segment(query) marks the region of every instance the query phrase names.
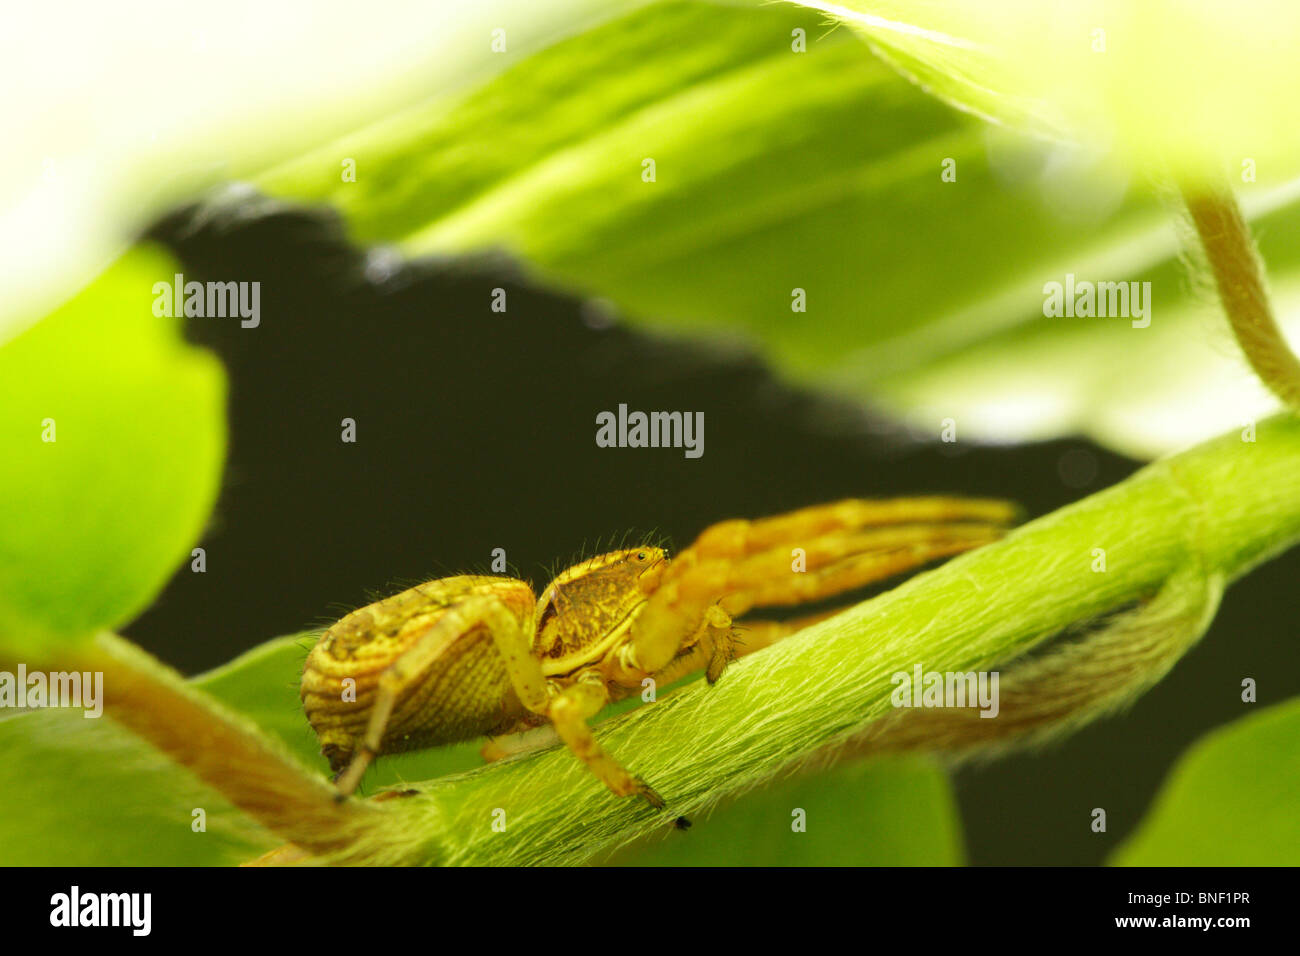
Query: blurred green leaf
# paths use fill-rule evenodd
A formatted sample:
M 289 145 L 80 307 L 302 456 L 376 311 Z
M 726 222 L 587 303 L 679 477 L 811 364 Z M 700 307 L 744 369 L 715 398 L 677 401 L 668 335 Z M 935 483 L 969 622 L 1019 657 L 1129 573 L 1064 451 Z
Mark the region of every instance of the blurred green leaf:
M 175 866 L 234 865 L 247 861 L 284 842 L 257 826 L 214 791 L 107 717 L 86 720 L 79 711 L 58 709 L 0 717 L 0 747 L 6 755 L 0 766 L 0 866 Z M 204 831 L 195 832 L 196 808 L 204 811 Z
M 795 6 L 759 7 L 658 3 L 557 43 L 464 94 L 401 113 L 268 173 L 259 184 L 275 195 L 336 206 L 363 243 L 395 243 L 412 256 L 501 248 L 523 259 L 541 280 L 614 302 L 633 322 L 664 333 L 753 346 L 787 379 L 884 407 L 930 437 L 951 417 L 962 440 L 1027 441 L 1080 432 L 1133 456 L 1155 456 L 1266 415 L 1277 406 L 1242 361 L 1211 300 L 1190 293 L 1179 262 L 1180 244 L 1172 216 L 1148 186 L 1102 150 L 1019 138 L 942 105 L 874 58 L 852 30 L 825 33 L 822 14 Z M 1088 281 L 1152 281 L 1151 325 L 1136 329 L 1125 318 L 1045 318 L 1043 286 L 1069 273 Z M 1247 201 L 1280 285 L 1300 279 L 1300 205 L 1295 187 L 1266 166 Z M 356 158 L 357 182 L 342 182 L 339 157 Z M 1300 335 L 1300 310 L 1287 302 L 1281 318 Z M 796 288 L 805 293 L 807 312 L 791 311 Z M 804 31 L 808 52 L 794 52 L 795 31 Z M 655 160 L 655 180 L 642 181 L 645 159 Z M 942 179 L 948 161 L 956 181 Z
M 0 764 L 0 847 L 5 851 L 4 865 L 232 865 L 247 861 L 284 842 L 250 821 L 213 790 L 109 718 L 87 719 L 77 710 L 51 709 L 0 718 L 0 748 L 7 756 Z M 316 756 L 297 698 L 296 674 L 306 653 L 292 637 L 267 642 L 218 669 L 195 679 L 194 683 L 285 741 L 305 761 Z M 206 831 L 193 831 L 195 808 L 206 811 Z
M 1263 165 L 1280 164 L 1288 176 L 1300 171 L 1300 113 L 1294 92 L 1300 81 L 1300 66 L 1293 52 L 1300 39 L 1300 9 L 1286 0 L 1254 0 L 1245 4 L 1188 4 L 1174 0 L 1116 3 L 1111 0 L 1078 0 L 1064 5 L 1028 0 L 1002 0 L 994 6 L 980 0 L 843 0 L 792 0 L 860 31 L 887 57 L 928 91 L 993 120 L 1111 150 L 1136 164 L 1171 170 L 1181 179 L 1214 173 L 1225 159 L 1235 167 L 1246 156 Z
M 1151 323 L 1135 329 L 1126 318 L 1043 317 L 1043 289 L 1026 284 L 999 301 L 1006 315 L 1019 317 L 1005 327 L 967 338 L 960 321 L 917 328 L 908 357 L 908 340 L 861 355 L 857 367 L 844 370 L 843 382 L 861 381 L 860 392 L 933 434 L 944 418 L 954 418 L 960 438 L 1006 441 L 1045 440 L 1074 432 L 1139 459 L 1194 445 L 1208 433 L 1240 429 L 1277 411 L 1278 403 L 1246 364 L 1214 298 L 1191 289 L 1177 256 L 1171 223 L 1072 261 L 1044 278 L 1060 282 L 1068 271 L 1091 281 L 1151 282 Z M 1282 325 L 1294 341 L 1300 341 L 1300 203 L 1294 183 L 1250 194 L 1247 204 L 1272 276 L 1273 301 Z
M 1217 729 L 1192 746 L 1174 768 L 1139 828 L 1114 854 L 1110 863 L 1129 866 L 1295 866 L 1300 863 L 1300 718 L 1300 699 L 1292 699 Z
M 6 502 L 0 526 L 0 645 L 10 657 L 33 656 L 127 622 L 150 603 L 198 539 L 217 494 L 224 451 L 224 373 L 215 357 L 181 342 L 178 319 L 153 316 L 153 285 L 178 271 L 168 257 L 153 249 L 137 248 L 110 266 L 100 277 L 49 316 L 0 346 L 0 445 L 6 455 L 0 473 L 0 501 Z
M 745 795 L 704 818 L 693 820 L 688 833 L 670 832 L 664 839 L 617 857 L 620 864 L 655 866 L 913 866 L 962 865 L 963 853 L 958 811 L 946 774 L 928 759 L 882 759 L 866 763 L 846 764 L 815 775 L 797 777 Z M 802 810 L 803 831 L 795 831 L 795 810 Z
M 69 21 L 65 8 L 30 4 L 6 23 L 4 56 L 0 56 L 0 87 L 28 92 L 6 100 L 6 147 L 0 154 L 0 248 L 4 248 L 5 296 L 0 305 L 0 335 L 26 313 L 45 314 L 97 274 L 159 216 L 223 181 L 240 180 L 433 94 L 477 83 L 561 37 L 646 0 L 374 0 L 364 8 L 370 21 L 386 28 L 358 31 L 352 0 L 294 0 L 271 19 L 262 4 L 193 0 L 159 18 L 154 0 L 123 0 L 103 19 Z M 24 37 L 50 35 L 61 38 L 57 59 Z M 187 66 L 159 82 L 158 65 L 180 55 Z

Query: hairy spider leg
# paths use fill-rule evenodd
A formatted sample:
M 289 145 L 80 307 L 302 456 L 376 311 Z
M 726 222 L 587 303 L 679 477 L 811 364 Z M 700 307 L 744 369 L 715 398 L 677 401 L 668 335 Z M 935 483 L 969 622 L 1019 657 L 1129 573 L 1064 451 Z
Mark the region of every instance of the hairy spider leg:
M 621 796 L 639 795 L 655 808 L 662 809 L 665 805 L 663 799 L 646 783 L 630 773 L 602 749 L 587 721 L 598 713 L 610 701 L 609 693 L 602 678 L 594 671 L 565 689 L 551 701 L 550 718 L 558 736 L 581 761 L 615 794 Z
M 778 547 L 733 564 L 726 591 L 718 603 L 729 614 L 737 618 L 755 607 L 790 606 L 813 602 L 880 581 L 939 559 L 950 557 L 999 539 L 1006 530 L 998 525 L 965 523 L 961 524 L 901 525 L 867 531 L 830 533 L 798 547 L 802 553 L 796 561 L 793 547 Z
M 468 598 L 452 607 L 432 626 L 415 640 L 380 676 L 365 735 L 349 765 L 338 777 L 336 783 L 340 799 L 355 791 L 366 769 L 380 751 L 385 729 L 398 699 L 421 679 L 423 673 L 453 641 L 480 625 L 488 630 L 501 657 L 520 701 L 528 711 L 545 715 L 548 709 L 549 693 L 540 663 L 531 653 L 531 636 L 503 602 L 490 594 Z
M 695 633 L 711 607 L 718 606 L 731 617 L 757 606 L 805 603 L 838 594 L 995 540 L 1018 512 L 1008 503 L 975 499 L 922 498 L 885 501 L 844 501 L 756 521 L 734 520 L 711 527 L 673 561 L 632 626 L 630 642 L 622 648 L 612 678 L 620 685 L 666 668 L 685 642 L 683 636 Z M 929 520 L 904 524 L 907 515 Z M 803 550 L 801 564 L 794 548 Z M 870 523 L 885 525 L 858 530 Z

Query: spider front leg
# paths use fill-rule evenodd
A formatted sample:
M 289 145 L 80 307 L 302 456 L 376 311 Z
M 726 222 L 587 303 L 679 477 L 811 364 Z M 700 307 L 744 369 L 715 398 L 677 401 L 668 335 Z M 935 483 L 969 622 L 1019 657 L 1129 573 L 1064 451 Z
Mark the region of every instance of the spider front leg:
M 979 499 L 915 498 L 878 501 L 850 500 L 807 508 L 767 519 L 726 521 L 709 528 L 666 569 L 632 628 L 632 638 L 620 653 L 620 684 L 640 673 L 655 673 L 673 660 L 682 644 L 682 634 L 694 634 L 714 608 L 734 618 L 757 606 L 794 605 L 831 597 L 998 539 L 1018 513 L 1010 503 Z
M 730 661 L 749 652 L 746 639 L 738 638 L 736 629 L 729 615 L 716 604 L 707 609 L 705 623 L 689 646 L 653 675 L 658 686 L 667 686 L 684 677 L 704 669 L 707 682 L 711 684 L 717 681 Z M 616 700 L 640 691 L 639 684 L 629 687 L 615 684 Z
M 905 525 L 860 531 L 835 532 L 788 546 L 780 546 L 731 564 L 725 595 L 720 600 L 721 607 L 737 618 L 754 607 L 791 606 L 818 601 L 880 581 L 997 540 L 1006 532 L 1002 526 L 972 523 L 947 525 Z
M 735 558 L 747 556 L 801 539 L 806 540 L 835 532 L 903 525 L 948 525 L 964 523 L 1004 526 L 1016 520 L 1020 511 L 1015 505 L 1001 500 L 942 497 L 937 496 L 878 500 L 852 499 L 807 507 L 776 516 L 754 520 L 736 519 L 720 522 L 704 530 L 689 549 L 704 558 Z
M 364 736 L 346 768 L 336 779 L 338 798 L 342 799 L 354 792 L 371 762 L 381 752 L 384 734 L 397 701 L 422 678 L 429 666 L 459 638 L 482 624 L 490 633 L 521 703 L 532 713 L 546 714 L 549 703 L 549 694 L 540 664 L 531 654 L 529 635 L 517 617 L 496 597 L 484 596 L 466 600 L 448 610 L 389 665 L 380 676 Z

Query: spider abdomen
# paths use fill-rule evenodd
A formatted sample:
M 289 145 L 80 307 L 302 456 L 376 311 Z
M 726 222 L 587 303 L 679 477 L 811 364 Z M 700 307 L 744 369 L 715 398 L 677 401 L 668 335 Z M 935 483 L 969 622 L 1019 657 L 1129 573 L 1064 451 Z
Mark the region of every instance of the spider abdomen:
M 471 598 L 490 593 L 520 615 L 520 626 L 531 619 L 534 598 L 525 582 L 494 577 L 462 576 L 429 582 L 350 613 L 325 632 L 307 658 L 300 692 L 306 714 L 336 772 L 346 765 L 364 737 L 382 676 L 409 647 Z M 393 753 L 474 739 L 514 726 L 526 713 L 501 665 L 488 625 L 476 621 L 463 630 L 452 630 L 440 652 L 424 665 L 419 675 L 395 701 L 378 753 Z

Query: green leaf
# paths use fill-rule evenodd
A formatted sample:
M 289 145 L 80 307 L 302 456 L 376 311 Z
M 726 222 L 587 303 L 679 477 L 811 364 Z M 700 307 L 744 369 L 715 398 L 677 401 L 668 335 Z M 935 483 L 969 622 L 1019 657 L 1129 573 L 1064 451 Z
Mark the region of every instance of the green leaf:
M 1061 259 L 1079 244 L 1077 224 L 1053 217 L 1034 188 L 1010 195 L 987 164 L 984 127 L 924 96 L 870 56 L 863 44 L 844 30 L 793 53 L 791 31 L 817 32 L 818 19 L 803 11 L 660 3 L 551 47 L 455 102 L 441 101 L 377 125 L 269 174 L 260 184 L 275 194 L 338 207 L 362 242 L 398 242 L 411 254 L 461 252 L 499 245 L 524 258 L 552 282 L 614 300 L 656 329 L 755 342 L 789 374 L 819 380 L 847 355 L 956 313 L 1039 262 Z M 356 184 L 338 181 L 336 155 L 364 156 Z M 945 157 L 958 161 L 962 186 L 954 190 L 939 179 Z M 790 311 L 794 288 L 808 291 L 808 313 Z M 921 272 L 945 277 L 916 294 Z M 642 181 L 644 160 L 655 160 L 655 182 Z M 984 323 L 1000 329 L 1006 316 L 981 316 Z
M 253 823 L 184 768 L 166 759 L 141 739 L 108 718 L 86 719 L 79 711 L 59 709 L 12 715 L 0 720 L 0 748 L 7 756 L 0 764 L 0 845 L 3 865 L 235 865 L 249 860 L 284 842 Z M 295 672 L 305 654 L 295 638 L 272 640 L 193 682 L 225 703 L 249 715 L 306 760 L 314 755 L 306 722 L 297 703 Z M 197 833 L 193 828 L 195 808 L 204 809 L 206 829 Z
M 410 109 L 274 170 L 259 185 L 276 195 L 340 208 L 359 241 L 396 244 L 412 256 L 502 248 L 519 256 L 542 281 L 614 302 L 630 321 L 661 333 L 740 343 L 757 350 L 788 380 L 883 407 L 929 436 L 952 417 L 963 440 L 1026 441 L 1079 433 L 1138 457 L 1153 457 L 1269 414 L 1277 404 L 1243 364 L 1212 303 L 1188 289 L 1179 261 L 1180 243 L 1168 209 L 1122 165 L 1086 149 L 1013 137 L 943 105 L 876 60 L 852 30 L 824 34 L 820 13 L 792 6 L 758 8 L 661 2 L 557 43 L 463 94 Z M 1247 200 L 1281 291 L 1300 280 L 1300 201 L 1276 167 L 1263 166 Z M 1151 281 L 1151 325 L 1135 329 L 1127 318 L 1046 318 L 1043 286 L 1069 273 L 1088 281 Z M 1300 303 L 1284 301 L 1281 318 L 1300 336 Z M 340 181 L 339 156 L 357 158 L 357 182 Z M 791 50 L 796 29 L 807 35 L 807 53 Z M 791 311 L 796 288 L 805 293 L 807 312 Z M 655 182 L 643 182 L 643 160 L 655 160 Z M 955 182 L 942 179 L 945 161 L 954 162 Z
M 389 112 L 426 100 L 431 94 L 472 85 L 565 35 L 645 0 L 495 0 L 487 4 L 457 0 L 382 0 L 367 7 L 367 16 L 386 29 L 357 31 L 351 0 L 321 0 L 296 6 L 282 23 L 244 17 L 217 0 L 198 0 L 173 9 L 165 21 L 156 21 L 148 0 L 129 0 L 92 29 L 68 30 L 65 10 L 31 7 L 29 20 L 9 35 L 61 35 L 61 62 L 55 63 L 38 45 L 11 43 L 0 61 L 0 87 L 31 91 L 6 103 L 7 145 L 0 157 L 0 246 L 5 249 L 5 298 L 0 304 L 0 330 L 20 312 L 46 313 L 96 275 L 159 216 L 230 179 L 239 182 Z M 157 65 L 182 52 L 187 67 L 159 83 Z M 76 95 L 64 95 L 72 69 L 94 82 L 76 82 Z M 249 38 L 264 36 L 266 47 Z
M 955 419 L 959 436 L 978 440 L 1023 442 L 1079 433 L 1138 459 L 1190 446 L 1211 433 L 1240 429 L 1275 412 L 1279 404 L 1244 362 L 1215 301 L 1191 288 L 1176 257 L 1178 246 L 1172 225 L 1153 221 L 1145 231 L 1136 230 L 1033 279 L 1061 282 L 1067 272 L 1092 281 L 1150 282 L 1151 324 L 1137 329 L 1128 318 L 1044 317 L 1042 285 L 1020 282 L 957 320 L 918 326 L 911 337 L 862 353 L 855 368 L 844 369 L 843 382 L 858 381 L 857 392 L 932 433 L 943 418 Z M 1273 300 L 1281 323 L 1293 341 L 1300 341 L 1300 203 L 1296 183 L 1248 193 L 1247 208 L 1272 274 Z M 1002 329 L 974 318 L 991 315 L 999 307 L 1006 322 Z
M 811 776 L 803 776 L 755 791 L 693 822 L 688 833 L 669 832 L 662 840 L 619 856 L 616 862 L 641 866 L 913 866 L 962 865 L 963 849 L 957 808 L 946 774 L 931 762 L 920 758 L 898 758 L 848 764 Z M 803 830 L 795 830 L 797 811 L 802 811 Z
M 983 116 L 1049 136 L 1062 137 L 1118 153 L 1134 164 L 1170 169 L 1181 179 L 1211 174 L 1227 159 L 1235 167 L 1244 156 L 1297 173 L 1300 121 L 1294 90 L 1300 83 L 1300 66 L 1291 52 L 1300 40 L 1300 10 L 1285 0 L 1271 0 L 1235 5 L 1190 5 L 1173 0 L 1120 3 L 1095 0 L 1050 5 L 1033 0 L 1001 0 L 995 7 L 979 0 L 848 0 L 833 4 L 818 0 L 793 1 L 857 29 L 924 89 Z
M 299 136 L 269 146 L 261 124 L 207 130 L 203 148 L 277 196 L 337 206 L 363 243 L 394 243 L 415 256 L 502 247 L 523 258 L 541 280 L 612 301 L 635 323 L 663 332 L 752 346 L 788 380 L 883 406 L 928 436 L 951 417 L 964 440 L 1025 441 L 1078 433 L 1140 458 L 1156 456 L 1265 415 L 1277 406 L 1241 361 L 1212 304 L 1186 290 L 1171 220 L 1128 160 L 1163 137 L 1189 137 L 1227 148 L 1233 177 L 1248 159 L 1259 178 L 1254 218 L 1279 293 L 1300 287 L 1294 192 L 1294 57 L 1279 56 L 1300 15 L 1276 3 L 1187 15 L 1164 1 L 1130 10 L 1086 2 L 1067 10 L 1024 1 L 991 12 L 978 3 L 762 4 L 653 3 L 633 11 L 582 1 L 514 11 L 508 55 L 467 42 L 483 24 L 456 20 L 429 82 L 437 97 L 414 107 L 407 60 L 392 78 L 402 91 L 359 112 L 352 100 L 315 135 L 359 114 L 376 122 L 295 159 Z M 1043 285 L 1072 273 L 1090 281 L 1153 281 L 1154 317 L 1149 329 L 1132 329 L 1122 320 L 1048 320 L 1042 315 Z M 1008 147 L 1001 133 L 926 93 L 1016 127 L 1076 138 Z M 121 190 L 129 200 L 158 183 L 150 163 L 176 167 L 174 151 L 154 149 Z M 1293 337 L 1300 337 L 1300 312 L 1293 297 L 1278 309 Z M 913 85 L 871 55 L 862 38 L 925 85 Z M 827 34 L 826 17 L 848 17 L 856 6 L 869 15 Z M 1086 93 L 1083 103 L 1055 101 L 1063 86 Z M 791 312 L 794 289 L 805 290 L 808 312 Z M 656 160 L 656 182 L 640 179 L 645 158 Z M 1106 30 L 1106 51 L 1093 52 L 1093 29 Z M 356 160 L 357 182 L 341 177 L 343 160 Z M 955 161 L 956 182 L 940 180 L 943 161 Z M 1169 153 L 1202 161 L 1196 143 Z M 1098 132 L 1093 122 L 1114 117 L 1117 128 Z M 808 52 L 791 49 L 802 30 Z
M 153 283 L 170 280 L 177 270 L 166 255 L 141 247 L 124 256 L 58 310 L 0 346 L 0 445 L 6 454 L 0 480 L 0 646 L 10 657 L 33 656 L 127 622 L 153 600 L 200 534 L 216 497 L 224 452 L 224 374 L 215 357 L 181 342 L 178 319 L 153 316 Z
M 235 865 L 252 859 L 283 842 L 242 815 L 215 791 L 202 785 L 185 769 L 167 760 L 147 743 L 107 718 L 85 719 L 79 711 L 49 710 L 0 718 L 0 746 L 6 757 L 0 764 L 0 866 L 168 866 Z M 204 830 L 195 831 L 195 810 L 202 810 Z
M 1300 863 L 1300 708 L 1299 698 L 1267 708 L 1213 731 L 1192 746 L 1173 769 L 1144 820 L 1110 860 L 1112 864 L 1130 866 L 1295 866 Z

